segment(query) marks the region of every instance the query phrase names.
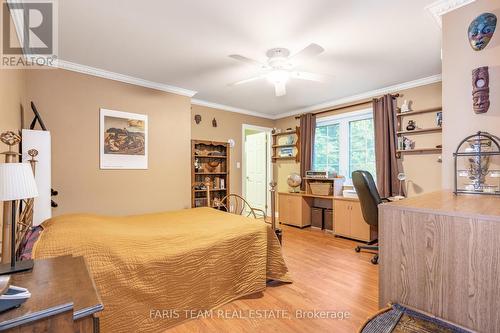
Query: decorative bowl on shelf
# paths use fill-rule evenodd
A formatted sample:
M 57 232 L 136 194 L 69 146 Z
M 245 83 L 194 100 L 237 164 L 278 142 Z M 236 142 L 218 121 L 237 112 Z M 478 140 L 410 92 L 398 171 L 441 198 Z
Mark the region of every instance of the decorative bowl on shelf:
M 207 165 L 210 172 L 214 172 L 219 165 L 220 165 L 220 161 L 216 160 L 211 160 L 207 162 Z

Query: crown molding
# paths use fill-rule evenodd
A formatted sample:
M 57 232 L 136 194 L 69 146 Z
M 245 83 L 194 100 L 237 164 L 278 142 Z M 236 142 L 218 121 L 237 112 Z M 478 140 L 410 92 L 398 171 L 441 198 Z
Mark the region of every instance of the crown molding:
M 428 10 L 436 21 L 440 28 L 442 28 L 442 15 L 443 15 L 457 9 L 467 5 L 474 2 L 476 0 L 439 0 L 425 7 L 426 10 Z
M 262 113 L 260 112 L 244 109 L 230 106 L 211 102 L 198 99 L 192 99 L 190 104 L 201 106 L 217 109 L 219 109 L 225 111 L 243 114 L 262 118 L 270 119 L 274 120 L 276 115 Z
M 432 76 L 411 81 L 366 92 L 319 104 L 304 108 L 298 109 L 288 112 L 278 114 L 274 116 L 274 119 L 278 119 L 286 117 L 293 116 L 304 113 L 326 109 L 345 104 L 355 102 L 362 100 L 381 96 L 381 95 L 398 92 L 404 90 L 435 83 L 442 81 L 442 74 Z
M 192 97 L 198 92 L 173 86 L 150 81 L 113 72 L 75 63 L 58 59 L 54 62 L 53 67 L 89 75 L 126 83 L 144 87 L 158 90 L 176 94 L 189 97 Z

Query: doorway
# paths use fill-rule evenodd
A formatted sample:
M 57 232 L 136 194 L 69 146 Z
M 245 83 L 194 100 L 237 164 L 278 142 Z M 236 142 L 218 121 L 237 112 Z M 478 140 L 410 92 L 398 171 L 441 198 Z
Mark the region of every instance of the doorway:
M 243 196 L 249 203 L 251 207 L 261 209 L 267 213 L 270 206 L 269 183 L 272 178 L 271 149 L 271 137 L 272 129 L 258 126 L 242 124 L 242 136 L 243 140 L 242 151 L 242 192 Z

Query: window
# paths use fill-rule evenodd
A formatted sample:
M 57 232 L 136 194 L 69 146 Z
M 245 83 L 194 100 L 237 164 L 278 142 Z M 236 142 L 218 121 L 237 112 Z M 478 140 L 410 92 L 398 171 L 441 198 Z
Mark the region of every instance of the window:
M 373 113 L 371 109 L 324 118 L 317 122 L 315 144 L 313 156 L 313 166 L 314 170 L 320 170 L 337 171 L 342 175 L 346 176 L 348 184 L 351 182 L 351 175 L 354 170 L 368 170 L 374 177 L 376 176 Z

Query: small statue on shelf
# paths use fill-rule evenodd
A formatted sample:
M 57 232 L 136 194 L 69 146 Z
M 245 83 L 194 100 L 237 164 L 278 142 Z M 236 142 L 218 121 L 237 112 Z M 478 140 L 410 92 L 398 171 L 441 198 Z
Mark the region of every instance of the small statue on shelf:
M 401 107 L 401 112 L 403 113 L 412 111 L 411 109 L 412 101 L 406 100 L 404 100 L 404 102 L 402 106 Z
M 442 127 L 443 120 L 442 116 L 442 112 L 437 112 L 436 117 L 436 123 L 438 127 Z
M 406 128 L 408 131 L 412 131 L 416 129 L 416 122 L 413 120 L 409 120 L 408 124 Z
M 403 142 L 404 150 L 413 150 L 414 148 L 414 141 L 406 137 L 405 137 Z

